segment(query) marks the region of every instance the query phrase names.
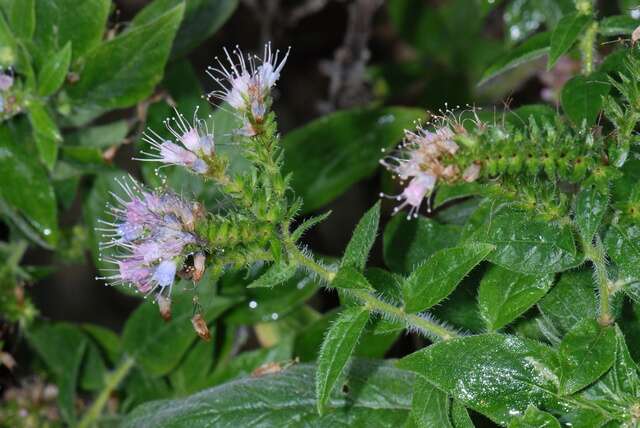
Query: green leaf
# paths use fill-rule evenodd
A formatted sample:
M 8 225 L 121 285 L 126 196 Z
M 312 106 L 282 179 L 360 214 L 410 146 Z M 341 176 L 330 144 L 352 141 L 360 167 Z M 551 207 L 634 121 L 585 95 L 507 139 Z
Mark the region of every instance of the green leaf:
M 191 0 L 184 3 L 186 6 L 183 19 L 173 44 L 172 57 L 174 58 L 185 54 L 215 33 L 230 17 L 238 5 L 238 0 Z M 183 0 L 155 0 L 138 13 L 131 23 L 132 27 L 143 25 L 154 19 L 165 11 L 183 2 Z
M 412 408 L 408 419 L 405 428 L 427 428 L 431 427 L 446 428 L 453 428 L 449 416 L 450 401 L 448 396 L 444 393 L 437 389 L 423 378 L 418 377 L 414 383 L 414 389 L 412 401 Z
M 16 62 L 18 48 L 12 32 L 2 13 L 0 13 L 0 66 L 7 68 L 13 66 Z
M 559 351 L 559 357 L 561 373 L 560 380 L 560 391 L 564 394 L 571 394 L 589 385 L 605 373 L 614 363 L 616 351 L 616 336 L 614 327 L 601 327 L 595 319 L 586 319 L 575 325 L 566 335 L 560 344 Z
M 297 266 L 293 264 L 288 264 L 284 262 L 275 263 L 270 266 L 264 274 L 247 286 L 249 288 L 272 288 L 287 281 L 293 277 L 297 270 Z
M 575 12 L 563 16 L 558 23 L 551 36 L 550 43 L 550 48 L 547 69 L 549 70 L 554 66 L 558 59 L 570 49 L 578 39 L 592 20 L 591 16 L 586 15 Z
M 356 289 L 373 291 L 373 288 L 364 275 L 353 267 L 348 266 L 346 267 L 340 268 L 330 286 L 340 289 Z
M 605 409 L 611 409 L 612 412 L 621 412 L 626 413 L 627 408 L 635 403 L 640 392 L 640 378 L 637 365 L 630 355 L 624 336 L 618 326 L 615 327 L 616 343 L 615 360 L 610 370 L 601 378 L 595 383 L 582 392 L 581 396 Z
M 297 242 L 301 238 L 305 232 L 309 230 L 326 219 L 331 215 L 331 210 L 323 214 L 306 219 L 292 232 L 291 236 L 292 242 Z
M 92 50 L 86 57 L 86 64 L 80 75 L 80 80 L 74 85 L 70 87 L 68 92 L 78 113 L 89 118 L 105 110 L 128 107 L 150 95 L 157 83 L 161 80 L 172 42 L 184 12 L 184 4 L 180 4 L 149 23 L 126 32 Z
M 612 224 L 607 233 L 605 240 L 605 244 L 607 251 L 607 255 L 614 261 L 618 268 L 620 277 L 629 279 L 640 280 L 640 247 L 638 239 L 640 236 L 640 227 L 633 225 L 623 225 Z
M 193 315 L 193 306 L 191 300 L 187 295 L 175 296 L 172 306 L 172 319 L 166 323 L 160 316 L 157 305 L 145 302 L 140 305 L 129 318 L 124 327 L 122 338 L 124 351 L 136 360 L 137 364 L 150 374 L 154 376 L 161 376 L 171 371 L 179 362 L 196 337 L 190 320 Z M 205 319 L 209 321 L 228 308 L 234 302 L 219 296 L 212 304 L 210 308 L 205 308 Z
M 479 244 L 473 244 L 441 250 L 432 255 L 428 260 L 414 271 L 406 280 L 403 285 L 403 294 L 406 311 L 410 313 L 420 312 L 437 304 L 448 296 L 456 287 L 462 279 L 494 249 L 493 245 Z
M 385 263 L 394 271 L 405 273 L 409 273 L 417 266 L 437 251 L 456 245 L 459 237 L 460 227 L 456 225 L 444 225 L 424 217 L 408 220 L 403 216 L 397 215 L 385 227 L 383 238 L 383 252 Z
M 560 424 L 554 416 L 538 409 L 534 406 L 529 406 L 523 416 L 516 419 L 513 419 L 509 425 L 509 428 L 561 428 Z
M 71 325 L 62 323 L 53 325 L 44 325 L 30 329 L 27 333 L 28 340 L 45 362 L 55 377 L 59 390 L 58 401 L 63 418 L 71 426 L 75 426 L 75 399 L 76 385 L 80 371 L 81 363 L 87 345 L 86 338 L 77 328 Z
M 92 391 L 98 390 L 104 387 L 104 383 L 107 373 L 107 369 L 105 363 L 98 347 L 92 341 L 86 341 L 86 355 L 80 371 L 80 387 L 85 390 Z
M 33 43 L 39 52 L 37 56 L 41 65 L 49 57 L 51 52 L 58 51 L 70 41 L 73 47 L 72 58 L 76 59 L 82 56 L 91 49 L 99 44 L 102 40 L 111 6 L 111 0 L 84 0 L 80 2 L 76 0 L 53 0 L 49 1 L 36 1 L 36 26 Z
M 466 408 L 461 404 L 459 400 L 453 400 L 451 411 L 451 417 L 453 424 L 454 428 L 475 428 Z
M 82 327 L 85 332 L 96 342 L 105 353 L 110 363 L 115 364 L 120 358 L 122 349 L 121 348 L 121 342 L 120 337 L 111 330 L 94 324 L 84 324 Z
M 352 237 L 345 250 L 341 263 L 342 267 L 352 266 L 359 270 L 363 270 L 372 247 L 375 241 L 379 224 L 380 212 L 380 200 L 372 208 L 368 210 L 358 223 L 353 233 Z
M 505 326 L 524 313 L 546 294 L 553 284 L 553 275 L 527 275 L 510 271 L 499 266 L 492 266 L 484 276 L 480 284 L 478 296 L 478 300 L 481 316 L 485 319 L 488 330 L 496 330 Z
M 332 392 L 335 388 L 369 318 L 369 313 L 367 309 L 362 307 L 354 307 L 344 310 L 328 330 L 319 353 L 316 374 L 316 386 L 317 408 L 320 415 L 324 414 L 330 400 Z
M 9 9 L 8 13 L 9 23 L 15 36 L 23 40 L 30 40 L 34 34 L 35 26 L 35 0 L 20 0 L 9 2 Z
M 49 114 L 44 104 L 35 100 L 30 102 L 28 109 L 29 117 L 33 130 L 35 140 L 41 161 L 51 170 L 55 164 L 57 159 L 58 147 L 62 141 L 62 137 L 53 118 Z
M 63 84 L 67 75 L 71 60 L 71 42 L 67 42 L 62 49 L 53 55 L 45 62 L 38 75 L 38 94 L 41 96 L 48 96 L 56 92 Z
M 581 189 L 576 198 L 575 219 L 576 224 L 584 242 L 591 243 L 601 223 L 608 206 L 609 199 L 607 194 L 603 194 L 600 190 L 594 187 L 589 187 Z
M 564 111 L 571 120 L 577 125 L 582 125 L 583 121 L 589 126 L 594 124 L 602 107 L 603 97 L 609 93 L 611 86 L 605 74 L 597 72 L 587 76 L 578 75 L 574 77 L 566 83 L 561 92 L 561 104 Z
M 244 379 L 228 383 L 181 400 L 161 401 L 145 404 L 131 412 L 122 424 L 122 428 L 141 427 L 171 427 L 188 426 L 192 428 L 210 427 L 213 420 L 217 426 L 240 427 L 255 426 L 257 422 L 264 426 L 280 427 L 309 425 L 319 428 L 342 426 L 362 427 L 371 425 L 371 420 L 380 426 L 399 426 L 406 420 L 411 404 L 413 374 L 383 364 L 355 361 L 350 367 L 347 383 L 348 391 L 335 391 L 326 405 L 332 410 L 322 417 L 317 414 L 314 393 L 314 366 L 305 364 L 294 366 L 276 374 L 250 379 Z
M 404 358 L 398 363 L 398 367 L 414 371 L 425 378 L 435 386 L 471 408 L 485 415 L 501 425 L 506 425 L 517 414 L 523 414 L 529 405 L 540 406 L 553 402 L 556 389 L 557 376 L 554 372 L 555 364 L 555 355 L 553 351 L 537 342 L 516 337 L 494 334 L 475 335 L 436 343 Z
M 293 172 L 292 185 L 297 195 L 301 196 L 305 202 L 303 212 L 309 212 L 319 208 L 334 199 L 348 189 L 354 183 L 372 174 L 378 167 L 382 149 L 391 149 L 402 139 L 404 129 L 412 127 L 415 120 L 425 117 L 423 110 L 398 107 L 385 107 L 342 111 L 324 116 L 285 135 L 282 142 L 285 152 L 285 173 Z
M 637 20 L 628 15 L 617 15 L 605 17 L 598 22 L 598 29 L 601 35 L 607 37 L 625 35 L 631 35 L 634 30 L 638 27 L 639 23 Z
M 0 188 L 0 212 L 7 216 L 28 236 L 41 245 L 46 246 L 55 245 L 59 236 L 57 221 L 57 210 L 55 196 L 52 186 L 46 172 L 32 155 L 27 152 L 25 145 L 25 140 L 16 141 L 6 127 L 0 127 L 0 175 L 3 179 L 3 184 Z M 30 192 L 24 192 L 27 188 Z
M 533 36 L 515 48 L 508 50 L 506 54 L 497 59 L 484 73 L 481 80 L 477 85 L 482 85 L 497 76 L 509 70 L 540 57 L 548 53 L 550 48 L 551 36 L 549 32 L 543 32 Z
M 177 368 L 170 373 L 169 378 L 172 386 L 177 396 L 182 396 L 194 393 L 208 386 L 209 386 L 207 377 L 213 365 L 214 357 L 214 346 L 212 342 L 198 340 L 186 355 Z
M 495 251 L 489 255 L 488 260 L 505 268 L 527 274 L 542 274 L 559 272 L 579 265 L 584 258 L 577 254 L 574 240 L 570 227 L 532 219 L 527 213 L 510 210 L 503 210 L 495 216 L 488 217 L 484 226 L 479 228 L 467 238 L 472 242 L 481 242 L 495 245 Z
M 551 290 L 538 304 L 539 309 L 545 317 L 550 320 L 559 332 L 563 334 L 570 330 L 573 326 L 584 319 L 591 317 L 596 313 L 597 308 L 597 304 L 594 292 L 593 277 L 593 273 L 589 270 L 583 270 L 579 271 L 571 271 L 563 273 L 558 282 Z

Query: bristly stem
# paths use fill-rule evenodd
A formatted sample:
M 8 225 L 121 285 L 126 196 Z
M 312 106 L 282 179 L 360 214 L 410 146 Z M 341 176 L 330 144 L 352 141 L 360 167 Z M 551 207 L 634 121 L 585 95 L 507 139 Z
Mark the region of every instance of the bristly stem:
M 588 248 L 587 255 L 589 259 L 594 265 L 594 276 L 598 287 L 599 301 L 599 309 L 598 320 L 601 325 L 609 325 L 613 323 L 614 319 L 611 313 L 610 302 L 610 281 L 608 275 L 606 265 L 605 252 L 600 238 L 596 235 L 595 243 Z
M 105 385 L 91 406 L 77 425 L 78 428 L 88 428 L 93 426 L 102 413 L 103 409 L 112 393 L 124 379 L 132 368 L 134 364 L 135 360 L 129 357 L 125 357 L 121 362 L 106 378 Z
M 582 60 L 582 73 L 585 75 L 590 75 L 594 69 L 594 46 L 596 41 L 598 30 L 598 23 L 593 21 L 587 28 L 579 44 Z
M 364 290 L 353 290 L 347 290 L 348 294 L 365 304 L 370 311 L 404 323 L 407 327 L 415 329 L 420 332 L 429 337 L 444 340 L 448 340 L 457 337 L 459 334 L 449 329 L 444 326 L 415 314 L 408 314 L 403 309 L 386 302 L 374 295 Z M 306 255 L 301 251 L 295 245 L 290 243 L 287 247 L 288 252 L 292 259 L 301 266 L 309 270 L 317 275 L 330 286 L 336 275 L 335 272 L 321 265 Z

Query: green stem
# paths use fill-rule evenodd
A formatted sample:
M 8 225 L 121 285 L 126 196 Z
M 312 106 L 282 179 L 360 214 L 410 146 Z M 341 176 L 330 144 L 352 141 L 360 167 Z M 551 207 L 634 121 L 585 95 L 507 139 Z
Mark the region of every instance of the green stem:
M 401 308 L 397 307 L 382 300 L 367 291 L 354 289 L 345 290 L 352 296 L 364 303 L 371 311 L 402 322 L 409 328 L 414 328 L 433 338 L 438 338 L 444 340 L 448 340 L 458 336 L 456 332 L 450 330 L 443 326 L 415 314 L 408 314 Z M 330 285 L 336 276 L 336 273 L 319 264 L 299 250 L 295 244 L 288 243 L 286 247 L 290 256 L 300 265 L 315 273 Z
M 87 428 L 93 425 L 100 416 L 104 407 L 112 393 L 127 375 L 134 365 L 135 359 L 126 356 L 120 363 L 106 378 L 105 386 L 78 424 L 77 428 Z
M 594 47 L 596 40 L 598 29 L 598 22 L 592 22 L 587 29 L 584 34 L 584 35 L 580 41 L 579 46 L 582 58 L 582 71 L 584 75 L 589 75 L 593 72 L 594 66 Z
M 610 281 L 607 272 L 604 248 L 599 237 L 596 236 L 595 243 L 589 247 L 587 253 L 589 260 L 593 263 L 595 275 L 599 292 L 599 314 L 598 321 L 603 325 L 609 325 L 613 323 L 614 319 L 611 313 L 610 302 Z

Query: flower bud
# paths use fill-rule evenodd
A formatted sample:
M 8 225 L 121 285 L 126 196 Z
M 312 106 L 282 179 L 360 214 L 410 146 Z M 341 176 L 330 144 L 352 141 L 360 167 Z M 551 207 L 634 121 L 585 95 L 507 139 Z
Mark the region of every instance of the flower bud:
M 158 305 L 161 317 L 166 321 L 170 321 L 172 317 L 171 308 L 171 298 L 167 296 L 166 297 L 160 294 L 158 294 L 156 298 Z
M 202 253 L 196 253 L 193 259 L 194 266 L 193 277 L 193 282 L 199 282 L 203 275 L 205 270 L 205 266 L 206 256 Z
M 208 341 L 211 339 L 211 336 L 207 325 L 204 319 L 200 313 L 198 313 L 191 319 L 194 329 L 201 339 Z

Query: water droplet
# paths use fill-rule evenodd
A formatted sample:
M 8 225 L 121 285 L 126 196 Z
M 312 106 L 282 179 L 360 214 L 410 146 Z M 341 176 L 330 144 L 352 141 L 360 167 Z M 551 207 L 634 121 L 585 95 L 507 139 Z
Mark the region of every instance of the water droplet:
M 279 316 L 277 313 L 273 313 L 272 312 L 271 319 L 275 321 L 276 320 L 280 317 Z
M 257 308 L 258 304 L 257 302 L 252 300 L 252 301 L 249 302 L 249 306 L 252 310 L 253 309 Z
M 48 236 L 52 233 L 51 229 L 46 228 L 46 229 L 43 230 L 43 234 L 46 236 Z

